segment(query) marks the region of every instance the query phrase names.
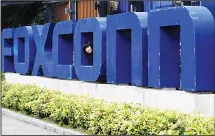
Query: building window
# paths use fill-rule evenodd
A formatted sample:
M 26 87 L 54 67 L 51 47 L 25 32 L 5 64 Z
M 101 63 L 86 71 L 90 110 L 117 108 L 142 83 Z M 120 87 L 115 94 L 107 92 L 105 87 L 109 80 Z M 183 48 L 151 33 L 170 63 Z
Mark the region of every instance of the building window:
M 132 8 L 131 7 L 131 11 L 136 12 L 143 12 L 144 10 L 144 2 L 142 1 L 131 1 L 130 4 Z

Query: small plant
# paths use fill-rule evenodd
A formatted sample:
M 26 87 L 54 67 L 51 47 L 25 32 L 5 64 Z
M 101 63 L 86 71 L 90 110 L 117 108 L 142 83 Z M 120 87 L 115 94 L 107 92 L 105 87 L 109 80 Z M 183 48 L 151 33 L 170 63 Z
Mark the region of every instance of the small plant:
M 1 81 L 4 81 L 5 79 L 5 74 L 3 73 L 1 73 Z

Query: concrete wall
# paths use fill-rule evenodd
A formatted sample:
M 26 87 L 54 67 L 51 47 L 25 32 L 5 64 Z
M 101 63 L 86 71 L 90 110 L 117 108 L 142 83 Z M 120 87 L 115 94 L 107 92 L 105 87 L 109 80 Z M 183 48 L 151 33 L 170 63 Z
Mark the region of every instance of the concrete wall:
M 31 76 L 25 76 L 17 74 L 11 73 L 5 73 L 6 79 L 9 83 L 33 84 L 43 87 L 45 87 L 67 93 L 71 93 L 79 95 L 88 94 L 92 97 L 97 98 L 102 98 L 107 101 L 127 102 L 140 103 L 141 105 L 161 109 L 161 110 L 166 109 L 176 110 L 182 112 L 189 113 L 194 112 L 198 112 L 203 115 L 208 116 L 215 116 L 214 108 L 215 104 L 215 94 L 202 94 L 190 93 L 181 91 L 177 91 L 174 89 L 153 89 L 124 85 L 101 84 L 95 83 L 89 83 L 81 81 L 67 80 L 63 80 L 50 78 Z

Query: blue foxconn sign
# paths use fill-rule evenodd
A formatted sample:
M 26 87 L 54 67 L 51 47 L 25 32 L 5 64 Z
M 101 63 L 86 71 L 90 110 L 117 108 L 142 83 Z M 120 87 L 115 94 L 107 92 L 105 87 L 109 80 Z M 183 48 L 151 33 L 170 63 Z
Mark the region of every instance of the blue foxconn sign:
M 106 18 L 88 18 L 77 21 L 70 20 L 56 23 L 49 23 L 42 25 L 25 26 L 16 28 L 10 28 L 2 30 L 2 70 L 5 72 L 14 72 L 26 75 L 43 76 L 64 79 L 76 79 L 93 82 L 100 81 L 108 83 L 117 84 L 125 83 L 135 86 L 158 88 L 177 88 L 188 91 L 215 91 L 215 22 L 212 14 L 207 8 L 200 6 L 190 6 L 188 7 L 174 7 L 158 9 L 148 12 L 134 12 L 111 15 Z

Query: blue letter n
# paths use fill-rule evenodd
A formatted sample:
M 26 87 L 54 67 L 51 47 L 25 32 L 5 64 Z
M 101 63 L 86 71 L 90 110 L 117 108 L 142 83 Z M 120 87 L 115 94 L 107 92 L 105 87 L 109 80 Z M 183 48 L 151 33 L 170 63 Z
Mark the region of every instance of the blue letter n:
M 116 15 L 112 15 L 107 17 L 107 83 L 126 83 L 138 86 L 147 86 L 148 82 L 147 77 L 148 73 L 147 60 L 148 60 L 147 55 L 147 13 L 143 12 L 144 13 L 125 13 Z
M 214 33 L 214 22 L 213 17 L 209 10 L 204 7 L 176 7 L 154 10 L 149 13 L 148 23 L 149 39 L 148 38 L 149 46 L 149 86 L 154 87 L 181 87 L 182 90 L 197 91 L 211 91 L 215 89 L 215 58 Z

